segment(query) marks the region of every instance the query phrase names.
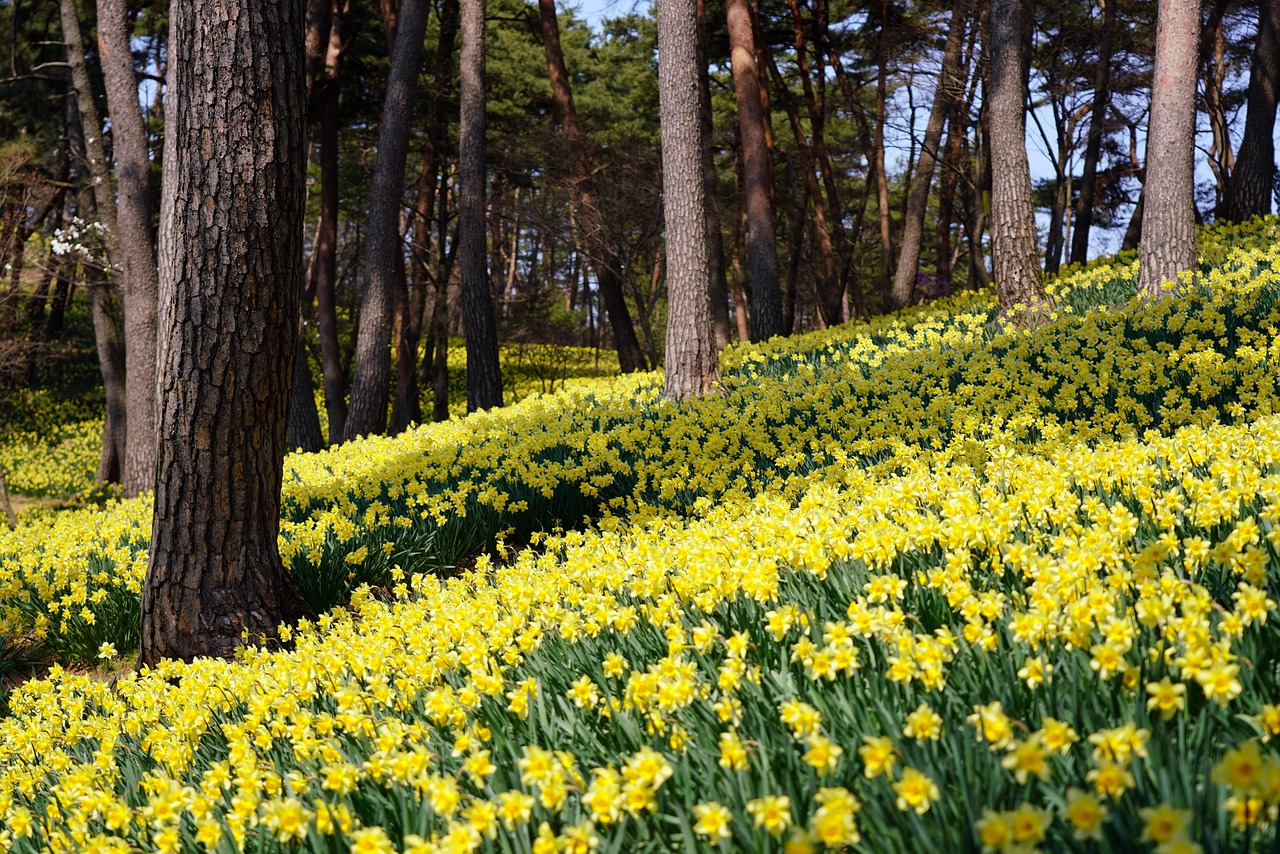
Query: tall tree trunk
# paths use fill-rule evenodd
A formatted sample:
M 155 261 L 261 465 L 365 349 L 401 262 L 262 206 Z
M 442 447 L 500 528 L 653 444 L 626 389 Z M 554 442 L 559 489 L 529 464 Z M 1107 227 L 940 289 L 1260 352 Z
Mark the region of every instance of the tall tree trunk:
M 400 8 L 396 40 L 380 123 L 378 147 L 371 181 L 361 297 L 349 408 L 343 434 L 345 440 L 386 431 L 390 391 L 390 342 L 397 291 L 404 288 L 404 262 L 400 212 L 410 132 L 428 10 L 427 0 L 404 0 Z
M 485 0 L 461 0 L 459 169 L 458 190 L 461 298 L 467 361 L 468 412 L 502 406 L 503 398 L 497 335 L 488 278 L 485 227 L 486 120 L 485 109 Z
M 727 0 L 726 8 L 731 49 L 731 63 L 736 98 L 743 177 L 744 204 L 747 214 L 747 250 L 750 272 L 751 296 L 750 316 L 752 341 L 761 341 L 782 333 L 782 312 L 771 196 L 773 177 L 765 134 L 765 118 L 763 113 L 750 11 L 747 0 Z
M 705 10 L 705 0 L 697 0 L 698 30 L 698 46 L 697 63 L 699 82 L 699 104 L 702 144 L 702 160 L 704 176 L 711 284 L 710 297 L 711 320 L 717 348 L 722 350 L 730 341 L 728 305 L 729 298 L 721 214 L 716 190 L 720 182 L 714 160 L 713 123 L 708 54 L 708 32 Z
M 125 496 L 133 496 L 152 487 L 157 456 L 156 339 L 158 282 L 152 209 L 151 168 L 127 26 L 125 0 L 98 0 L 98 46 L 107 98 L 118 183 L 117 218 L 123 304 L 128 431 L 123 479 Z
M 1090 112 L 1090 124 L 1085 153 L 1082 178 L 1075 209 L 1075 224 L 1070 255 L 1070 263 L 1083 263 L 1088 260 L 1090 234 L 1096 197 L 1098 168 L 1106 126 L 1106 113 L 1110 105 L 1110 86 L 1115 12 L 1118 0 L 1098 0 L 1102 14 L 1099 35 L 1099 56 L 1094 75 L 1093 86 L 1094 90 Z
M 703 166 L 703 124 L 700 117 L 698 69 L 698 17 L 696 0 L 666 0 L 658 5 L 659 88 L 668 282 L 668 327 L 666 340 L 664 398 L 678 402 L 716 392 L 720 382 L 717 354 L 710 309 L 711 275 L 707 223 L 706 181 Z
M 115 303 L 109 283 L 96 267 L 86 263 L 84 267 L 90 299 L 90 312 L 106 405 L 102 445 L 96 479 L 99 484 L 121 482 L 126 452 L 127 420 L 127 404 L 124 345 L 117 321 Z M 95 198 L 90 185 L 93 179 L 83 165 L 88 162 L 76 92 L 70 90 L 67 101 L 67 140 L 72 162 L 70 171 L 71 181 L 77 188 L 77 215 L 87 222 L 95 220 Z M 46 337 L 60 337 L 67 299 L 62 294 L 69 294 L 76 266 L 73 256 L 63 256 L 58 265 L 58 284 L 46 329 Z
M 1232 222 L 1242 222 L 1253 216 L 1264 216 L 1271 212 L 1276 170 L 1273 132 L 1275 128 L 1278 96 L 1280 92 L 1280 0 L 1261 0 L 1259 29 L 1250 72 L 1245 130 L 1241 142 L 1234 172 L 1229 180 L 1224 207 L 1224 218 Z
M 646 369 L 645 361 L 624 296 L 621 274 L 621 260 L 606 238 L 606 224 L 597 203 L 597 196 L 587 141 L 581 129 L 560 42 L 555 0 L 539 0 L 541 31 L 552 89 L 554 106 L 574 172 L 574 191 L 581 230 L 580 241 L 596 271 L 597 282 L 613 332 L 621 369 L 624 373 Z
M 1038 256 L 1034 210 L 1025 136 L 1026 79 L 1024 75 L 1024 62 L 1027 49 L 1027 0 L 991 0 L 991 37 L 989 80 L 989 115 L 992 169 L 991 224 L 994 274 L 1001 314 L 1020 323 L 1032 319 L 1047 308 L 1049 300 L 1044 288 Z
M 306 611 L 281 563 L 277 544 L 287 409 L 297 331 L 305 183 L 304 20 L 302 0 L 268 3 L 228 0 L 218 7 L 174 4 L 171 19 L 166 148 L 160 241 L 160 443 L 149 566 L 142 597 L 141 662 L 153 665 L 162 658 L 232 655 L 243 635 L 275 637 L 278 625 Z
M 315 270 L 320 233 L 324 226 L 323 210 L 313 241 L 311 264 L 300 292 L 298 336 L 295 354 L 290 403 L 287 418 L 287 448 L 309 452 L 319 451 L 324 445 L 315 398 L 315 389 L 310 366 L 306 329 L 306 316 L 315 297 L 317 274 Z M 334 0 L 306 0 L 304 51 L 305 102 L 309 116 L 314 113 L 316 86 L 321 82 L 332 34 Z M 311 147 L 308 140 L 307 149 L 310 157 Z
M 314 250 L 314 286 L 317 302 L 317 328 L 320 344 L 325 403 L 330 444 L 341 443 L 347 418 L 346 395 L 346 380 L 338 331 L 336 308 L 338 223 L 340 211 L 339 112 L 340 74 L 344 51 L 345 15 L 334 15 L 330 31 L 324 76 L 317 84 L 320 115 L 319 146 L 320 174 L 320 222 Z
M 68 94 L 68 140 L 75 159 L 71 172 L 80 189 L 78 209 L 80 217 L 87 222 L 98 221 L 104 225 L 103 238 L 107 266 L 111 267 L 120 255 L 116 244 L 115 203 L 101 135 L 102 124 L 93 97 L 74 0 L 60 0 L 60 16 L 70 72 L 70 90 Z M 127 453 L 127 397 L 124 348 L 116 322 L 109 289 L 110 278 L 105 275 L 91 285 L 91 312 L 107 403 L 103 442 L 98 472 L 99 482 L 118 482 L 122 479 Z
M 1140 286 L 1149 297 L 1160 297 L 1168 283 L 1176 283 L 1179 272 L 1193 269 L 1196 263 L 1193 169 L 1197 74 L 1197 38 L 1201 21 L 1199 4 L 1190 4 L 1176 0 L 1160 0 L 1157 19 L 1156 49 L 1152 88 L 1152 101 L 1147 142 L 1144 212 L 1140 249 Z
M 393 415 L 393 429 L 403 429 L 409 420 L 422 421 L 422 413 L 418 390 L 419 375 L 411 359 L 416 359 L 428 284 L 428 259 L 431 255 L 433 215 L 439 206 L 440 239 L 436 241 L 437 265 L 433 289 L 432 315 L 429 321 L 425 363 L 431 365 L 447 309 L 447 269 L 444 265 L 444 240 L 447 218 L 447 193 L 440 191 L 446 175 L 450 95 L 459 24 L 459 0 L 444 0 L 441 7 L 434 66 L 434 87 L 427 120 L 427 137 L 413 218 L 414 247 L 412 269 L 414 299 L 409 306 L 409 334 L 399 347 L 397 367 L 397 395 Z M 405 369 L 415 373 L 412 378 L 413 398 L 409 399 L 399 391 L 406 382 Z M 447 332 L 444 332 L 442 352 L 447 353 Z M 437 402 L 435 420 L 442 420 Z M 446 398 L 443 417 L 448 417 Z
M 890 308 L 899 309 L 910 303 L 918 273 L 929 191 L 946 118 L 962 84 L 959 80 L 961 52 L 963 43 L 968 0 L 954 0 L 938 83 L 922 143 L 916 172 L 910 186 L 897 264 L 890 296 Z

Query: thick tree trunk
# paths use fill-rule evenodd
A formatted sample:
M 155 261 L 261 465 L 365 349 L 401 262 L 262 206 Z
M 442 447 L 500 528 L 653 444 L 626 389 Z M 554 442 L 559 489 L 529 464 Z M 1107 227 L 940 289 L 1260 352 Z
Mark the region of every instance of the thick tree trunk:
M 658 4 L 659 89 L 668 283 L 668 326 L 666 340 L 664 398 L 678 402 L 716 392 L 720 382 L 709 296 L 711 291 L 710 252 L 707 231 L 706 181 L 703 166 L 704 139 L 699 105 L 698 56 L 698 20 L 696 0 L 665 0 Z
M 1102 14 L 1099 36 L 1099 58 L 1095 68 L 1093 84 L 1094 92 L 1090 112 L 1090 124 L 1085 153 L 1081 185 L 1075 209 L 1075 226 L 1070 254 L 1070 262 L 1074 264 L 1087 262 L 1097 187 L 1097 174 L 1106 127 L 1106 113 L 1110 105 L 1110 85 L 1113 37 L 1117 0 L 1099 0 Z
M 761 341 L 782 333 L 782 308 L 776 249 L 772 195 L 773 177 L 766 136 L 750 11 L 746 0 L 727 0 L 726 5 L 731 51 L 731 62 L 738 114 L 738 123 L 742 162 L 744 206 L 747 214 L 747 231 L 746 238 L 751 290 L 750 323 L 752 341 Z
M 330 444 L 341 443 L 347 418 L 346 384 L 336 311 L 338 222 L 340 212 L 339 111 L 340 76 L 345 30 L 345 16 L 336 15 L 331 25 L 325 75 L 318 85 L 321 115 L 319 138 L 320 180 L 320 222 L 314 250 L 315 289 L 317 302 L 317 330 L 319 335 L 324 392 Z
M 386 431 L 390 391 L 390 343 L 397 288 L 404 288 L 404 263 L 400 211 L 409 141 L 428 10 L 427 0 L 405 0 L 400 7 L 396 40 L 379 129 L 379 141 L 370 190 L 361 299 L 349 407 L 343 435 L 346 440 Z
M 485 102 L 485 0 L 461 0 L 459 171 L 458 186 L 460 276 L 462 310 L 467 361 L 468 412 L 502 406 L 503 399 L 496 326 L 488 281 L 485 224 L 486 123 Z
M 541 30 L 552 90 L 556 116 L 561 126 L 574 174 L 573 188 L 581 231 L 579 239 L 594 267 L 601 295 L 613 332 L 621 369 L 624 373 L 646 369 L 646 364 L 625 299 L 621 275 L 621 260 L 607 240 L 605 222 L 597 203 L 597 196 L 587 141 L 581 129 L 560 42 L 555 0 L 539 0 Z
M 1160 297 L 1169 282 L 1175 284 L 1179 273 L 1193 269 L 1196 263 L 1193 169 L 1197 75 L 1197 38 L 1201 21 L 1199 4 L 1190 4 L 1177 0 L 1160 0 L 1158 9 L 1155 62 L 1152 87 L 1152 102 L 1147 142 L 1146 173 L 1140 256 L 1140 286 L 1147 296 Z
M 1259 31 L 1250 71 L 1246 123 L 1234 171 L 1228 183 L 1224 207 L 1224 218 L 1232 222 L 1242 222 L 1254 216 L 1265 216 L 1271 212 L 1276 170 L 1274 140 L 1278 96 L 1280 96 L 1280 0 L 1261 0 Z
M 730 332 L 728 308 L 729 297 L 722 223 L 717 191 L 719 180 L 714 161 L 713 122 L 708 55 L 708 33 L 705 10 L 705 0 L 697 0 L 698 28 L 698 54 L 700 129 L 703 144 L 702 159 L 705 188 L 707 225 L 711 282 L 710 299 L 711 320 L 717 348 L 722 350 L 730 341 Z
M 938 83 L 922 143 L 916 171 L 910 186 L 897 263 L 890 296 L 890 308 L 897 310 L 911 302 L 918 273 L 929 191 L 946 118 L 962 84 L 959 80 L 961 51 L 963 43 L 968 0 L 954 0 Z
M 128 414 L 128 431 L 123 479 L 125 496 L 132 496 L 152 488 L 157 455 L 156 340 L 158 282 L 152 209 L 151 168 L 127 26 L 125 0 L 98 0 L 98 46 L 107 98 L 118 183 L 117 217 L 124 323 L 126 387 Z
M 275 637 L 278 625 L 306 610 L 281 563 L 277 543 L 287 412 L 297 332 L 305 181 L 304 0 L 227 0 L 219 5 L 173 4 L 170 28 L 168 82 L 165 170 L 160 237 L 160 443 L 149 566 L 142 597 L 141 662 L 151 665 L 163 658 L 231 655 L 248 638 Z
M 1019 322 L 1030 320 L 1047 309 L 1049 300 L 1045 291 L 1038 256 L 1033 200 L 1025 138 L 1026 79 L 1024 73 L 1027 0 L 991 0 L 991 39 L 988 93 L 991 158 L 991 226 L 994 275 L 1001 315 Z

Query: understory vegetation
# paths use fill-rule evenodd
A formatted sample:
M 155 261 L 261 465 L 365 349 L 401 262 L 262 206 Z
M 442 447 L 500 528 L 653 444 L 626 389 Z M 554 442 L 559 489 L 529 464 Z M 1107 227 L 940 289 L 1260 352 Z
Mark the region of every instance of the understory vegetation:
M 83 667 L 134 651 L 151 516 L 149 498 L 33 515 L 0 535 L 0 655 L 57 662 L 10 692 L 0 731 L 0 847 L 16 851 L 603 851 L 843 849 L 902 851 L 1152 850 L 1162 852 L 1272 850 L 1280 811 L 1279 697 L 1280 421 L 1280 220 L 1200 231 L 1200 271 L 1161 302 L 1137 299 L 1137 260 L 1124 255 L 1066 271 L 1048 286 L 1057 308 L 1042 326 L 1024 331 L 999 322 L 992 293 L 967 291 L 894 315 L 723 353 L 723 394 L 680 407 L 662 402 L 660 375 L 589 376 L 532 389 L 514 406 L 286 459 L 280 544 L 288 570 L 317 616 L 282 632 L 286 649 L 248 645 L 235 660 L 171 663 L 106 680 Z M 14 465 L 10 478 L 57 495 L 82 466 L 50 452 Z M 46 418 L 24 434 L 53 448 L 94 446 L 93 422 Z

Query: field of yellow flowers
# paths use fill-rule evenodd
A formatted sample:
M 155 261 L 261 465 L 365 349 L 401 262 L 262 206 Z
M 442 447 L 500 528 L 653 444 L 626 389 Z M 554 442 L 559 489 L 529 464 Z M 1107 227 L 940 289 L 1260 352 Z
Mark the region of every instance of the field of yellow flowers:
M 995 326 L 990 294 L 968 294 L 869 323 L 725 353 L 725 395 L 680 409 L 661 403 L 657 376 L 599 380 L 498 411 L 288 460 L 281 545 L 294 578 L 321 615 L 289 632 L 290 650 L 245 649 L 236 661 L 168 664 L 108 683 L 61 667 L 12 691 L 0 729 L 0 847 L 18 851 L 670 851 L 1153 851 L 1166 853 L 1273 850 L 1280 811 L 1280 636 L 1276 564 L 1280 540 L 1280 220 L 1201 232 L 1202 275 L 1161 304 L 1133 304 L 1135 262 L 1113 258 L 1056 280 L 1057 317 L 1030 333 Z M 6 635 L 38 639 L 64 662 L 127 654 L 133 645 L 150 510 L 137 501 L 40 518 L 0 536 L 0 614 Z

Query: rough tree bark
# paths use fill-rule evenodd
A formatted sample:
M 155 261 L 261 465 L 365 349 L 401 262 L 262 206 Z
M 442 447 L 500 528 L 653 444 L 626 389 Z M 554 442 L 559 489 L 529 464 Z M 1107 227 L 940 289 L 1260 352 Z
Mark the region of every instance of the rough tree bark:
M 1025 138 L 1026 79 L 1024 73 L 1027 0 L 992 0 L 990 20 L 991 41 L 988 90 L 991 161 L 991 224 L 993 269 L 1001 315 L 1020 323 L 1033 319 L 1048 307 L 1049 299 L 1045 291 L 1038 256 L 1034 207 Z
M 458 184 L 460 285 L 467 363 L 468 410 L 473 411 L 501 406 L 503 401 L 496 328 L 488 281 L 485 224 L 485 179 L 486 165 L 485 142 L 485 0 L 461 0 L 459 171 Z
M 698 20 L 696 0 L 664 0 L 658 4 L 659 87 L 668 285 L 668 326 L 665 350 L 665 398 L 676 402 L 716 392 L 720 380 L 710 304 L 711 281 L 706 209 L 707 184 L 703 170 L 703 125 L 700 118 L 698 67 Z
M 152 213 L 151 167 L 127 25 L 125 0 L 97 0 L 99 54 L 106 91 L 118 185 L 116 206 L 121 290 L 123 304 L 128 431 L 122 480 L 125 496 L 133 496 L 152 488 L 157 454 L 156 339 L 158 281 Z
M 1197 78 L 1198 36 L 1201 21 L 1199 4 L 1175 0 L 1160 0 L 1157 17 L 1156 47 L 1146 159 L 1146 177 L 1143 188 L 1143 216 L 1140 246 L 1140 287 L 1147 296 L 1160 297 L 1168 283 L 1175 283 L 1179 273 L 1194 268 L 1196 261 L 1193 168 Z
M 890 308 L 896 310 L 905 306 L 911 301 L 918 272 L 929 192 L 945 121 L 958 88 L 963 84 L 959 81 L 961 50 L 963 43 L 968 0 L 954 0 L 938 83 L 921 147 L 916 171 L 910 186 L 897 264 L 890 293 Z
M 160 438 L 149 567 L 142 596 L 141 662 L 229 655 L 248 638 L 275 637 L 278 625 L 306 610 L 282 565 L 277 543 L 286 422 L 298 312 L 305 179 L 304 0 L 226 0 L 218 4 L 175 3 L 171 9 L 165 164 L 160 236 Z
M 555 0 L 539 0 L 541 31 L 551 84 L 556 117 L 561 127 L 573 170 L 573 191 L 579 212 L 580 240 L 596 272 L 597 282 L 613 333 L 621 370 L 625 373 L 645 369 L 646 364 L 625 299 L 621 273 L 621 260 L 607 239 L 604 218 L 599 208 L 588 144 L 579 121 L 560 42 Z
M 744 205 L 747 215 L 746 239 L 751 291 L 750 314 L 751 337 L 753 341 L 765 340 L 782 332 L 782 307 L 775 239 L 772 194 L 773 176 L 765 133 L 765 117 L 763 112 L 750 11 L 747 0 L 727 0 L 726 7 L 731 53 L 731 63 L 736 99 L 743 174 Z
M 1261 0 L 1259 30 L 1250 72 L 1245 130 L 1240 146 L 1235 168 L 1228 183 L 1224 207 L 1224 219 L 1233 222 L 1242 222 L 1254 216 L 1265 216 L 1271 212 L 1276 170 L 1273 132 L 1275 127 L 1278 97 L 1280 93 L 1280 0 Z
M 378 148 L 371 182 L 356 350 L 353 367 L 349 409 L 343 435 L 346 440 L 386 431 L 390 395 L 390 336 L 397 288 L 403 288 L 404 272 L 403 243 L 400 227 L 400 213 L 410 132 L 428 10 L 427 0 L 406 0 L 400 5 L 395 44 L 380 124 Z

